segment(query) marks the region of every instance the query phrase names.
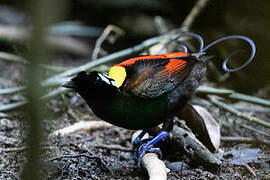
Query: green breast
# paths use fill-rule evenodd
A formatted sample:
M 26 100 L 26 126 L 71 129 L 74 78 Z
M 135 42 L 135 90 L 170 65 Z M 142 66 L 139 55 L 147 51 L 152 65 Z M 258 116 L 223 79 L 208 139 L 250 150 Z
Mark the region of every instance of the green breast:
M 119 96 L 112 102 L 104 108 L 103 115 L 104 120 L 116 125 L 122 127 L 130 129 L 144 129 L 153 127 L 163 122 L 166 116 L 167 107 L 168 101 L 167 95 L 161 96 L 157 98 L 147 99 L 126 95 L 122 95 Z

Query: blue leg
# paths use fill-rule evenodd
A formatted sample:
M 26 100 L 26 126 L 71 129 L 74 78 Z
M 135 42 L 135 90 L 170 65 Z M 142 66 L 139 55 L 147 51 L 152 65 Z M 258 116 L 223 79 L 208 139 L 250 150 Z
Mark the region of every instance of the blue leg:
M 162 139 L 168 135 L 169 133 L 165 131 L 161 131 L 163 132 L 160 132 L 157 136 L 143 144 L 137 149 L 138 148 L 134 149 L 137 151 L 135 151 L 136 159 L 138 167 L 140 167 L 141 162 L 142 158 L 146 152 L 154 152 L 160 154 L 161 154 L 160 149 L 158 148 L 153 148 L 154 143 L 155 144 Z

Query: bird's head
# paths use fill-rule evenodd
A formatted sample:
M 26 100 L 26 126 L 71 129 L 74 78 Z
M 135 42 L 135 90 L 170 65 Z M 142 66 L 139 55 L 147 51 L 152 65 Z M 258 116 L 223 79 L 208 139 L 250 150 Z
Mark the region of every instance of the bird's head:
M 73 89 L 78 92 L 86 91 L 90 92 L 88 91 L 92 89 L 95 87 L 105 86 L 109 86 L 116 87 L 115 81 L 106 75 L 95 71 L 88 73 L 84 71 L 82 71 L 79 73 L 69 81 L 61 86 Z

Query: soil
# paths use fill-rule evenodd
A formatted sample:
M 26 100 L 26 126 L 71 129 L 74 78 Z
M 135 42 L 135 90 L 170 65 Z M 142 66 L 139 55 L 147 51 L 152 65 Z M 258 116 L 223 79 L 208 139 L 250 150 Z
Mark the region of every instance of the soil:
M 79 121 L 84 121 L 99 120 L 92 112 L 80 97 L 74 93 L 68 93 L 67 95 L 61 96 L 49 101 L 46 106 L 49 116 L 43 121 L 44 129 L 44 140 L 43 144 L 44 152 L 42 156 L 42 173 L 46 179 L 126 179 L 148 179 L 148 173 L 142 168 L 138 168 L 132 158 L 131 152 L 93 147 L 97 144 L 112 145 L 116 145 L 127 148 L 132 148 L 131 139 L 132 131 L 114 126 L 110 128 L 88 132 L 80 132 L 62 136 L 46 136 L 54 131 L 71 125 Z M 259 143 L 255 144 L 235 143 L 227 143 L 221 142 L 220 152 L 227 152 L 231 150 L 235 151 L 255 148 L 260 151 L 260 155 L 255 153 L 253 159 L 245 161 L 255 173 L 257 177 L 255 178 L 249 170 L 243 165 L 236 165 L 232 163 L 233 153 L 230 153 L 223 157 L 221 166 L 215 172 L 206 167 L 194 165 L 187 157 L 176 150 L 172 151 L 168 150 L 163 159 L 166 164 L 171 170 L 167 178 L 171 180 L 176 179 L 269 179 L 270 169 L 270 147 Z M 26 161 L 26 135 L 28 127 L 26 117 L 20 112 L 14 112 L 10 113 L 0 114 L 0 179 L 20 179 L 20 174 Z M 222 136 L 235 136 L 252 137 L 261 140 L 269 139 L 269 130 L 263 127 L 246 121 L 229 113 L 223 111 L 213 106 L 207 106 L 206 108 L 221 125 L 221 132 Z M 5 70 L 1 72 L 0 85 L 1 88 L 16 86 L 21 79 L 21 75 L 24 66 L 0 61 L 0 66 Z M 235 103 L 236 107 L 246 109 L 246 113 L 252 114 L 269 121 L 269 109 L 246 103 Z M 4 104 L 24 98 L 18 95 L 0 97 L 0 104 Z M 267 134 L 265 135 L 246 128 L 242 125 L 248 125 L 258 130 L 262 131 Z M 198 100 L 198 96 L 193 99 Z M 176 154 L 173 158 L 171 154 Z

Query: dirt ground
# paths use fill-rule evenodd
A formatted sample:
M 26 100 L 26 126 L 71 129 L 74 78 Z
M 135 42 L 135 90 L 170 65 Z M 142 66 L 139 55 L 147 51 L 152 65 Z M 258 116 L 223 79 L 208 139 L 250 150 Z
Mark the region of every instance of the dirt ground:
M 116 145 L 126 148 L 131 148 L 131 137 L 132 131 L 117 127 L 113 127 L 106 129 L 87 132 L 82 132 L 61 136 L 46 136 L 50 133 L 56 130 L 73 124 L 79 121 L 87 121 L 98 120 L 80 97 L 73 93 L 57 97 L 47 103 L 47 110 L 49 117 L 44 121 L 45 135 L 43 146 L 44 150 L 42 161 L 42 173 L 46 179 L 112 179 L 148 179 L 147 171 L 142 168 L 138 168 L 132 158 L 131 152 L 116 150 L 111 150 L 104 147 L 95 147 L 96 144 L 111 145 Z M 260 144 L 230 143 L 221 143 L 220 152 L 230 152 L 222 155 L 222 164 L 217 171 L 212 171 L 206 167 L 190 165 L 193 164 L 182 154 L 176 150 L 170 151 L 170 147 L 167 149 L 163 159 L 166 164 L 171 170 L 167 178 L 171 180 L 176 179 L 269 179 L 270 169 L 270 146 Z M 20 112 L 13 112 L 11 113 L 0 114 L 0 179 L 19 179 L 26 159 L 26 134 L 28 127 L 24 115 Z M 219 109 L 213 106 L 206 107 L 220 124 L 222 136 L 231 136 L 252 137 L 259 140 L 269 140 L 269 129 L 248 122 Z M 10 63 L 0 61 L 0 66 L 3 70 L 1 73 L 0 84 L 0 88 L 3 88 L 15 86 L 21 79 L 20 74 L 24 71 L 21 65 Z M 245 103 L 238 103 L 236 107 L 241 108 L 249 107 L 245 113 L 253 114 L 266 120 L 270 120 L 269 109 Z M 243 151 L 244 160 L 253 171 L 242 165 L 234 165 L 232 159 L 236 158 L 233 152 Z M 0 96 L 0 104 L 4 104 L 22 99 L 18 94 L 11 96 Z M 264 132 L 265 134 L 246 128 L 245 124 Z M 249 149 L 253 152 L 245 154 L 245 149 Z M 257 177 L 252 176 L 252 171 L 255 173 Z

